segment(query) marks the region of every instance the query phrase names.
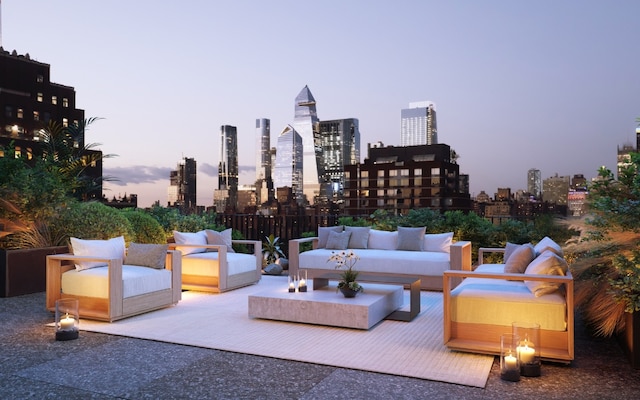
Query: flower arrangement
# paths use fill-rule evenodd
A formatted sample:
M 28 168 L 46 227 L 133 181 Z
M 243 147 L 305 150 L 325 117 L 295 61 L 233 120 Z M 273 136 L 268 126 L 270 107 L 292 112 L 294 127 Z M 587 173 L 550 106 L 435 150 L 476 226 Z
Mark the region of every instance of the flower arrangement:
M 335 262 L 335 269 L 341 269 L 346 268 L 340 274 L 342 279 L 338 284 L 338 289 L 349 289 L 355 292 L 359 292 L 363 290 L 363 288 L 356 280 L 358 276 L 358 272 L 353 268 L 359 259 L 359 256 L 352 251 L 347 252 L 343 251 L 341 252 L 333 252 L 327 262 Z

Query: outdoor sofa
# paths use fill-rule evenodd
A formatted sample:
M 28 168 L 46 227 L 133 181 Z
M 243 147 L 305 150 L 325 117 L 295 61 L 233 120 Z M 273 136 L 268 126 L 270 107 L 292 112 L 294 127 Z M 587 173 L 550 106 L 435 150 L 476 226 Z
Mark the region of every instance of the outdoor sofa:
M 544 359 L 567 363 L 574 359 L 574 307 L 573 278 L 564 259 L 561 247 L 546 236 L 534 246 L 530 244 L 517 245 L 509 243 L 506 248 L 479 248 L 479 264 L 475 270 L 449 271 L 444 272 L 443 294 L 444 318 L 444 345 L 453 350 L 492 354 L 500 354 L 500 335 L 512 332 L 512 323 L 540 324 L 540 356 Z M 490 252 L 504 252 L 504 261 L 500 264 L 483 264 L 484 254 Z M 454 288 L 451 281 L 459 282 L 460 278 L 465 278 Z
M 306 273 L 309 279 L 331 272 L 336 272 L 335 264 L 327 261 L 333 252 L 352 251 L 360 258 L 354 266 L 358 272 L 369 275 L 386 276 L 405 276 L 421 278 L 421 289 L 441 291 L 444 271 L 452 269 L 456 270 L 471 269 L 471 243 L 467 241 L 453 242 L 453 232 L 433 234 L 425 234 L 425 228 L 410 228 L 400 227 L 395 231 L 385 231 L 364 227 L 334 226 L 336 227 L 319 227 L 317 237 L 295 239 L 289 240 L 289 274 Z M 300 244 L 312 242 L 312 250 L 300 252 Z

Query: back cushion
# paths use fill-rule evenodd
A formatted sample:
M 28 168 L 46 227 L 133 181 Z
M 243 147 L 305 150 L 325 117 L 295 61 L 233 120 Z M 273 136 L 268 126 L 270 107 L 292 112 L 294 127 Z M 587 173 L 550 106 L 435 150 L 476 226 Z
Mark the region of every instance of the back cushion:
M 534 247 L 528 243 L 519 246 L 514 250 L 510 254 L 505 263 L 504 270 L 505 273 L 524 273 L 528 266 L 535 257 Z
M 556 275 L 565 276 L 568 269 L 568 266 L 565 260 L 550 250 L 546 250 L 532 261 L 527 267 L 525 271 L 525 275 Z M 537 281 L 525 281 L 525 284 L 536 297 L 538 297 L 555 291 L 560 287 L 560 283 Z
M 367 248 L 371 249 L 390 250 L 395 250 L 397 246 L 396 243 L 398 234 L 396 230 L 392 232 L 373 229 L 370 229 L 368 239 Z
M 424 239 L 426 228 L 424 227 L 398 227 L 397 250 L 418 251 L 422 251 L 424 246 Z
M 536 256 L 542 254 L 546 250 L 551 250 L 560 257 L 564 257 L 563 251 L 560 245 L 548 237 L 545 237 L 539 241 L 534 247 L 535 253 L 536 251 Z
M 342 232 L 337 232 L 333 231 L 330 232 L 327 240 L 326 249 L 343 250 L 347 249 L 351 233 L 346 231 Z
M 174 236 L 174 240 L 176 245 L 183 244 L 193 244 L 200 245 L 198 244 L 206 245 L 208 244 L 207 240 L 207 236 L 205 230 L 193 233 L 189 232 L 183 232 L 173 231 Z M 183 255 L 206 252 L 206 248 L 190 247 L 186 247 L 176 246 L 176 249 L 182 252 L 182 256 Z
M 450 253 L 450 247 L 452 243 L 453 236 L 453 232 L 446 232 L 448 233 L 434 234 L 427 234 L 424 236 L 423 251 L 436 252 Z
M 326 248 L 327 241 L 330 232 L 342 232 L 343 230 L 343 226 L 334 226 L 332 227 L 318 227 L 318 248 Z
M 221 232 L 219 232 L 212 230 L 208 230 L 210 229 L 205 230 L 207 240 L 207 244 L 214 245 L 226 245 L 227 249 L 227 252 L 234 253 L 232 245 L 232 228 L 229 228 Z M 213 248 L 209 250 L 215 251 Z
M 168 247 L 168 244 L 146 244 L 130 243 L 124 262 L 124 264 L 130 265 L 143 266 L 158 269 L 164 269 L 165 265 Z
M 344 228 L 346 232 L 350 232 L 350 237 L 348 247 L 350 249 L 367 249 L 368 245 L 368 240 L 370 231 L 370 227 L 352 227 L 348 226 Z
M 125 256 L 125 243 L 123 235 L 109 240 L 86 240 L 75 238 L 70 238 L 72 249 L 74 255 L 113 259 L 119 259 L 123 260 Z M 107 262 L 77 262 L 75 266 L 77 270 L 81 270 L 98 267 L 106 266 Z

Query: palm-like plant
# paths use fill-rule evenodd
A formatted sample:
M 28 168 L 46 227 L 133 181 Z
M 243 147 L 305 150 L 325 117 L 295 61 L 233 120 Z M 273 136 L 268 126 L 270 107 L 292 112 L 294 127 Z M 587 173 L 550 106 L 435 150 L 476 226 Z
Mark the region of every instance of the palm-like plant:
M 286 257 L 280 247 L 280 238 L 272 234 L 267 237 L 265 237 L 265 241 L 262 247 L 263 258 L 267 265 L 274 263 L 281 257 Z

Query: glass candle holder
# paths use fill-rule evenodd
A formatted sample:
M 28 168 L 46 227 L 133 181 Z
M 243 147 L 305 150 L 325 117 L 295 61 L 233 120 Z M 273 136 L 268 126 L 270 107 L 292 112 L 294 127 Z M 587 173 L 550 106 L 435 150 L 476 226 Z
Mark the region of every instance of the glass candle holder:
M 298 291 L 301 292 L 307 292 L 307 272 L 305 269 L 304 274 L 304 279 L 301 275 L 300 277 L 298 285 Z
M 511 334 L 501 335 L 500 372 L 501 379 L 508 381 L 516 382 L 520 380 L 520 365 L 516 350 L 519 340 L 518 336 Z
M 517 348 L 517 352 L 520 364 L 522 376 L 531 377 L 537 377 L 541 375 L 540 336 L 540 325 L 536 323 L 528 323 L 514 322 L 512 325 L 512 333 L 518 336 L 519 340 Z
M 55 326 L 56 330 L 55 335 L 56 340 L 63 341 L 77 339 L 79 336 L 79 303 L 77 299 L 71 299 L 67 298 L 57 300 L 55 304 Z
M 293 293 L 296 291 L 295 282 L 294 277 L 293 279 L 291 275 L 289 275 L 288 280 L 288 292 Z

